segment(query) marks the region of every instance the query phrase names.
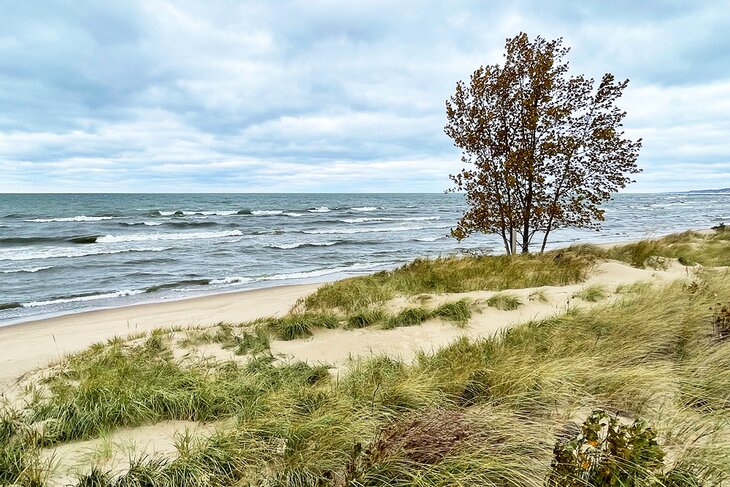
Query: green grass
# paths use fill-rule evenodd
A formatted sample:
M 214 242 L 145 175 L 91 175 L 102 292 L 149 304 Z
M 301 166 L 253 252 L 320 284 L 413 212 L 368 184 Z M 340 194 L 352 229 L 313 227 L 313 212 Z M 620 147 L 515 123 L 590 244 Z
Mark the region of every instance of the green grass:
M 592 303 L 600 301 L 606 298 L 609 294 L 605 286 L 597 284 L 588 286 L 583 289 L 579 292 L 573 295 L 573 297 L 576 297 L 588 302 L 592 302 Z
M 518 309 L 520 305 L 522 305 L 521 301 L 515 296 L 511 294 L 507 293 L 498 293 L 488 298 L 486 302 L 488 306 L 493 307 L 497 309 L 506 311 Z
M 467 324 L 472 315 L 471 303 L 467 299 L 462 299 L 457 301 L 445 303 L 436 308 L 433 312 L 433 314 L 447 321 L 463 326 Z
M 347 319 L 347 323 L 350 328 L 362 328 L 386 321 L 387 317 L 387 313 L 379 308 L 374 309 L 366 308 L 364 309 L 350 314 Z
M 412 296 L 428 293 L 454 293 L 478 290 L 499 290 L 550 285 L 562 285 L 576 283 L 584 280 L 593 263 L 593 256 L 560 252 L 549 252 L 542 255 L 521 255 L 516 258 L 507 256 L 451 257 L 435 259 L 420 259 L 392 271 L 342 280 L 323 286 L 303 301 L 304 308 L 312 310 L 336 309 L 346 313 L 384 303 L 396 296 Z
M 293 339 L 310 337 L 315 328 L 337 328 L 340 324 L 340 318 L 332 313 L 293 313 L 277 319 L 268 320 L 268 326 L 276 338 L 283 340 L 293 340 Z
M 681 264 L 689 266 L 699 264 L 709 267 L 726 266 L 730 265 L 730 228 L 722 227 L 711 234 L 706 235 L 691 231 L 670 235 L 657 239 L 645 240 L 625 245 L 621 245 L 606 249 L 591 245 L 578 245 L 570 247 L 567 251 L 581 255 L 588 255 L 598 258 L 619 260 L 639 268 L 652 267 L 661 269 L 667 265 L 665 259 L 677 259 Z
M 424 307 L 412 307 L 410 308 L 406 308 L 389 318 L 385 327 L 389 329 L 399 327 L 403 327 L 419 325 L 433 316 L 433 312 Z

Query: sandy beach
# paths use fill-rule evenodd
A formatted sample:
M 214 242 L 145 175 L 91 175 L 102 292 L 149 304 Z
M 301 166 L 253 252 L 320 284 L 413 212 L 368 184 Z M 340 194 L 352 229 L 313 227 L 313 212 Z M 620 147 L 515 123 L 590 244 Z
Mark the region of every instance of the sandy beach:
M 18 377 L 27 372 L 65 355 L 85 349 L 90 345 L 114 337 L 150 331 L 155 328 L 201 326 L 225 322 L 239 323 L 265 316 L 274 316 L 285 313 L 300 298 L 314 291 L 320 284 L 283 286 L 231 293 L 220 294 L 166 302 L 151 303 L 78 313 L 0 327 L 0 391 L 5 391 Z

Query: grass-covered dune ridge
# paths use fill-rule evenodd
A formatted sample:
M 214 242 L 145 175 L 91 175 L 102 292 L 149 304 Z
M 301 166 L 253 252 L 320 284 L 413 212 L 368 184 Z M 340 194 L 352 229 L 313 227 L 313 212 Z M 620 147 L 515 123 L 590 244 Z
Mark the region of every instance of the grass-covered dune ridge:
M 580 255 L 567 252 L 558 251 L 541 254 L 522 255 L 517 259 L 501 255 L 466 256 L 446 257 L 435 259 L 419 259 L 392 271 L 383 271 L 375 274 L 347 279 L 325 285 L 304 300 L 303 304 L 306 309 L 338 309 L 347 313 L 363 307 L 382 304 L 398 295 L 415 295 L 425 293 L 458 293 L 477 290 L 489 290 L 498 291 L 506 289 L 571 284 L 584 280 L 595 258 L 588 254 Z
M 52 478 L 52 447 L 76 440 L 97 438 L 119 429 L 170 420 L 201 421 L 219 425 L 217 433 L 201 436 L 179 435 L 175 455 L 164 459 L 132 455 L 131 468 L 114 472 L 98 452 L 69 482 L 74 485 L 479 485 L 543 486 L 550 469 L 555 442 L 575 436 L 576 426 L 594 409 L 604 409 L 628 422 L 641 417 L 652 427 L 666 455 L 661 468 L 647 473 L 637 485 L 719 485 L 730 477 L 730 348 L 725 311 L 730 304 L 730 278 L 723 269 L 706 269 L 690 272 L 685 279 L 673 283 L 624 286 L 614 300 L 600 300 L 603 289 L 586 288 L 586 301 L 598 300 L 591 308 L 574 308 L 550 318 L 517 325 L 489 338 L 474 340 L 463 338 L 437 351 L 419 353 L 411 363 L 389 356 L 353 358 L 347 369 L 334 376 L 327 365 L 284 360 L 269 353 L 281 323 L 306 313 L 311 326 L 383 326 L 386 322 L 371 317 L 354 324 L 349 322 L 356 312 L 380 309 L 371 302 L 348 308 L 328 306 L 297 311 L 294 315 L 202 330 L 163 330 L 129 339 L 115 339 L 59 361 L 0 414 L 0 484 L 42 485 Z M 180 356 L 177 347 L 182 340 L 220 342 L 242 354 L 238 360 L 222 360 Z M 591 264 L 604 249 L 581 248 L 577 261 Z M 557 253 L 543 257 L 518 257 L 514 260 L 556 259 Z M 720 245 L 717 236 L 707 236 L 708 245 Z M 425 291 L 420 284 L 412 288 L 414 297 Z M 459 317 L 467 303 L 450 311 Z M 666 248 L 660 247 L 653 256 L 665 257 Z

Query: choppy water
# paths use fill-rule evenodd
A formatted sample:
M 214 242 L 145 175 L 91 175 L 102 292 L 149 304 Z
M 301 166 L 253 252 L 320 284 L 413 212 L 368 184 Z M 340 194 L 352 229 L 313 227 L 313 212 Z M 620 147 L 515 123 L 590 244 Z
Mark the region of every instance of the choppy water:
M 476 236 L 459 243 L 446 235 L 464 209 L 463 196 L 450 194 L 258 194 L 10 195 L 0 195 L 0 325 L 52 314 L 256 287 L 330 279 L 392 267 L 420 256 L 434 256 L 475 249 L 502 252 L 501 241 L 489 236 Z M 553 234 L 552 247 L 577 242 L 602 242 L 665 234 L 684 229 L 709 227 L 723 221 L 730 224 L 730 194 L 622 194 L 606 205 L 607 217 L 602 233 L 567 229 Z

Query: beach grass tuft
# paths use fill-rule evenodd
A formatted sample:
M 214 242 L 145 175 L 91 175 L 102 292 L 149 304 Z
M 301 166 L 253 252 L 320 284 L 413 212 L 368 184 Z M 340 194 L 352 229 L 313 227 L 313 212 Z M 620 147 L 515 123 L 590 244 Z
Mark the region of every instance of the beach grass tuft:
M 586 287 L 579 292 L 574 294 L 573 297 L 579 298 L 585 301 L 594 303 L 602 300 L 606 298 L 609 294 L 605 286 L 599 284 L 595 284 Z
M 488 298 L 486 302 L 488 306 L 495 308 L 499 310 L 507 311 L 514 310 L 518 309 L 522 303 L 519 298 L 512 294 L 508 293 L 497 293 Z

